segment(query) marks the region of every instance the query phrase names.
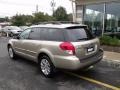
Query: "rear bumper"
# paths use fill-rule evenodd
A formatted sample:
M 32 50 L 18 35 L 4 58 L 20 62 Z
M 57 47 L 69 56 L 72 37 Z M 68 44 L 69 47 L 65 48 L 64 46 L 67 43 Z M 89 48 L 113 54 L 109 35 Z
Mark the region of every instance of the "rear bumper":
M 80 59 L 75 56 L 73 56 L 65 57 L 67 56 L 63 57 L 59 56 L 55 56 L 55 66 L 58 68 L 67 69 L 72 70 L 76 70 L 84 68 L 92 65 L 100 61 L 101 59 L 102 61 L 103 55 L 103 51 L 101 48 L 96 54 L 90 57 L 84 59 L 78 60 Z
M 102 60 L 103 58 L 103 50 L 101 48 L 96 54 L 92 56 L 85 59 L 80 60 L 80 67 L 78 68 L 82 68 L 87 67 L 93 65 L 98 62 Z

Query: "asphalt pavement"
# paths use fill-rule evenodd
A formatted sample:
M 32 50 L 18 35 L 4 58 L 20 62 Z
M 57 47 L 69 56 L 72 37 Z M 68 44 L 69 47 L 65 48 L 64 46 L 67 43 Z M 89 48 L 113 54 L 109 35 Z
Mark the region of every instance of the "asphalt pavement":
M 8 38 L 0 37 L 0 90 L 120 90 L 120 69 L 108 66 L 105 63 L 101 62 L 95 65 L 94 68 L 93 68 L 89 70 L 73 72 L 61 70 L 57 73 L 55 77 L 50 79 L 49 78 L 45 78 L 40 72 L 38 68 L 36 63 L 19 57 L 17 60 L 11 60 L 8 55 L 7 50 L 7 43 L 9 39 Z

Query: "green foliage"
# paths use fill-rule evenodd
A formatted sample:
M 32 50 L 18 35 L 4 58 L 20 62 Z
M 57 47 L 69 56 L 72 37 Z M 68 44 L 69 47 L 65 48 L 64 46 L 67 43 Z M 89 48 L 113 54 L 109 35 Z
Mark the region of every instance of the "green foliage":
M 9 20 L 9 18 L 7 17 L 3 18 L 0 18 L 0 22 L 8 22 Z
M 20 26 L 21 25 L 25 25 L 24 19 L 22 15 L 17 15 L 12 17 L 12 21 L 11 21 L 13 25 Z
M 32 15 L 18 15 L 18 14 L 12 17 L 11 19 L 12 25 L 19 26 L 29 25 L 34 24 L 38 24 L 42 22 L 53 21 L 72 21 L 72 14 L 67 14 L 66 10 L 64 10 L 66 9 L 62 7 L 58 7 L 56 11 L 54 12 L 53 16 L 51 16 L 42 12 L 35 13 Z
M 41 12 L 37 13 L 34 13 L 33 18 L 32 24 L 33 23 L 34 24 L 38 24 L 39 22 L 52 21 L 52 17 L 47 14 L 45 14 Z
M 31 24 L 31 22 L 33 18 L 31 15 L 15 15 L 17 16 L 13 16 L 11 20 L 12 24 L 12 25 L 21 26 L 27 25 Z
M 24 19 L 26 23 L 26 25 L 31 25 L 33 20 L 33 16 L 31 15 L 24 15 Z
M 120 46 L 120 40 L 119 39 L 115 37 L 113 38 L 109 36 L 104 35 L 104 36 L 100 38 L 100 41 L 102 45 L 106 45 L 115 46 Z
M 73 16 L 71 12 L 69 15 L 68 13 L 68 21 L 73 21 Z
M 60 7 L 57 8 L 53 14 L 53 17 L 55 17 L 56 21 L 68 21 L 69 20 L 68 17 L 66 10 L 66 9 L 60 6 Z

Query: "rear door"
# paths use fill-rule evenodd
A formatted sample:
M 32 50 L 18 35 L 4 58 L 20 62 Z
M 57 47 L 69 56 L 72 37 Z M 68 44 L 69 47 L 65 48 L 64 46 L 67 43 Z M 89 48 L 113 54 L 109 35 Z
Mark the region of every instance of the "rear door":
M 76 51 L 76 55 L 79 59 L 83 59 L 93 55 L 98 51 L 99 44 L 99 40 L 93 36 L 91 32 L 85 27 L 70 27 L 72 28 L 68 28 L 66 29 L 67 39 L 68 41 L 72 42 L 72 43 L 75 47 Z

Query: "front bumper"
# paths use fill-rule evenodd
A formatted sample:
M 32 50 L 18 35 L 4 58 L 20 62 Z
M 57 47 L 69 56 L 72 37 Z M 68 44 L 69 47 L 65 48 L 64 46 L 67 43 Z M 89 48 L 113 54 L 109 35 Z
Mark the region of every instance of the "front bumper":
M 59 56 L 55 56 L 55 60 L 54 65 L 58 68 L 66 69 L 71 70 L 76 70 L 84 68 L 92 65 L 100 61 L 101 59 L 102 61 L 103 55 L 103 51 L 101 48 L 97 53 L 92 56 L 91 56 L 87 58 L 78 60 L 80 59 L 75 56 L 73 56 L 65 57 L 67 56 L 63 57 Z

